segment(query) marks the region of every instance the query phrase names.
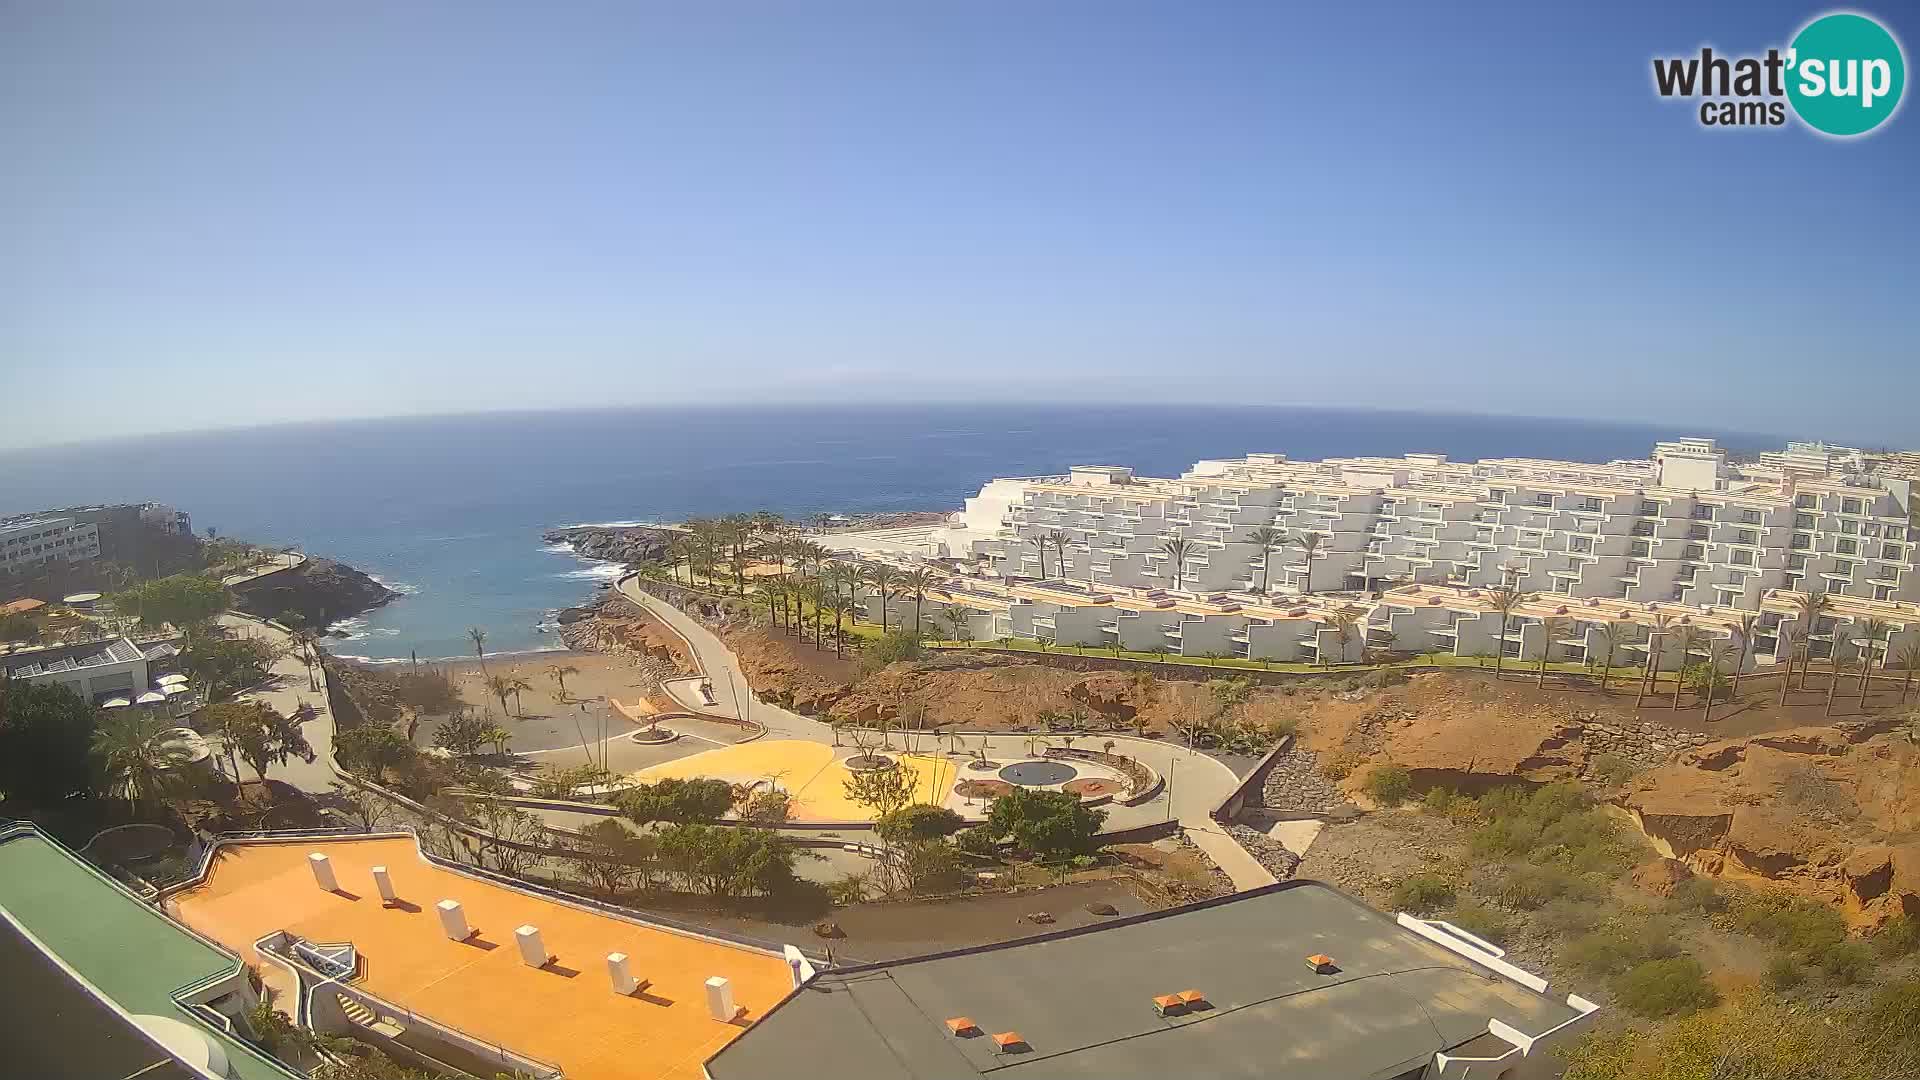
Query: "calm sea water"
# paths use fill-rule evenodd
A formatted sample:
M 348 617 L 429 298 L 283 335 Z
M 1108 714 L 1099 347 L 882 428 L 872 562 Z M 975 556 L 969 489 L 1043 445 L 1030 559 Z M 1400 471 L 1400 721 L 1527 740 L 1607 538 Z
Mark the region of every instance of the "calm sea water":
M 563 524 L 658 520 L 769 509 L 791 515 L 955 508 L 988 477 L 1059 471 L 1072 464 L 1124 464 L 1151 475 L 1176 474 L 1197 459 L 1273 450 L 1300 458 L 1435 450 L 1460 458 L 1524 454 L 1596 461 L 1647 454 L 1656 438 L 1715 433 L 1736 449 L 1778 445 L 1772 437 L 1560 420 L 1281 408 L 1197 407 L 1136 408 L 997 406 L 838 409 L 624 410 L 355 421 L 143 438 L 0 454 L 0 513 L 96 502 L 158 500 L 189 510 L 198 529 L 275 545 L 299 544 L 367 571 L 408 595 L 352 624 L 340 652 L 379 659 L 467 654 L 466 626 L 485 627 L 491 651 L 556 648 L 559 639 L 536 629 L 554 609 L 583 600 L 616 570 L 543 546 L 541 531 Z

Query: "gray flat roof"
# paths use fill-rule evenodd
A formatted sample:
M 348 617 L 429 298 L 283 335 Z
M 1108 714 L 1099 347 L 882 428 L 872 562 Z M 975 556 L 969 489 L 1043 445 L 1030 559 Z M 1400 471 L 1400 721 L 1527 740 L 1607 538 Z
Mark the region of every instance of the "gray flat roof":
M 1020 1079 L 1153 1076 L 1261 1077 L 1270 1080 L 1384 1080 L 1425 1064 L 1434 1054 L 1476 1039 L 1494 1018 L 1536 1034 L 1579 1015 L 1569 1006 L 1495 973 L 1400 926 L 1391 918 L 1322 883 L 1296 880 L 1213 901 L 1035 938 L 896 962 L 825 971 L 707 1062 L 714 1080 L 806 1075 L 876 1078 L 955 1077 L 1017 1067 Z M 1158 1016 L 1151 999 L 1190 989 L 1201 990 L 1210 1007 L 1171 1017 Z M 982 1036 L 961 1039 L 948 1034 L 945 1019 L 963 1016 L 978 1023 Z M 1024 1051 L 997 1055 L 991 1034 L 1011 1031 L 1025 1037 Z M 1338 973 L 1317 975 L 1304 958 L 1317 953 L 1334 957 Z
M 118 638 L 12 654 L 2 661 L 14 678 L 28 678 L 52 672 L 64 672 L 143 659 L 144 652 L 125 638 Z

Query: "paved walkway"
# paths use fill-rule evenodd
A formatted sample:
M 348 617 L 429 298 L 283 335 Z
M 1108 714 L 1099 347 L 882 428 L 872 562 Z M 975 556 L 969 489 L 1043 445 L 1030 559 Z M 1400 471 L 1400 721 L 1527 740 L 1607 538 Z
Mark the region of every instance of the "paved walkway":
M 1274 883 L 1276 879 L 1210 818 L 1211 812 L 1239 782 L 1228 767 L 1202 753 L 1164 741 L 1112 735 L 1120 750 L 1158 769 L 1167 781 L 1167 789 L 1152 801 L 1136 807 L 1111 807 L 1108 824 L 1117 829 L 1175 818 L 1191 840 L 1226 872 L 1240 891 Z M 669 625 L 688 642 L 713 691 L 715 706 L 706 705 L 699 692 L 700 678 L 669 681 L 664 689 L 687 708 L 741 717 L 736 691 L 746 695 L 747 681 L 734 655 L 716 635 L 683 611 L 638 588 L 633 576 L 619 580 L 619 592 Z M 830 725 L 762 701 L 746 701 L 749 718 L 767 726 L 770 738 L 796 738 L 827 742 L 835 741 Z M 1029 734 L 985 736 L 988 753 L 1025 756 Z M 1090 745 L 1105 740 L 1108 736 L 1088 737 Z M 981 736 L 972 736 L 973 745 L 981 745 Z
M 326 672 L 316 664 L 312 675 L 319 690 L 310 689 L 308 669 L 297 656 L 290 653 L 275 664 L 272 676 L 265 682 L 236 696 L 240 699 L 262 701 L 284 716 L 294 714 L 304 703 L 316 712 L 303 726 L 303 734 L 317 756 L 312 763 L 296 757 L 269 768 L 267 776 L 314 795 L 330 795 L 336 775 L 331 763 L 334 723 L 326 691 Z M 237 636 L 259 638 L 282 648 L 292 648 L 291 635 L 254 618 L 230 612 L 219 616 L 218 622 Z M 251 770 L 243 765 L 242 779 L 252 779 Z

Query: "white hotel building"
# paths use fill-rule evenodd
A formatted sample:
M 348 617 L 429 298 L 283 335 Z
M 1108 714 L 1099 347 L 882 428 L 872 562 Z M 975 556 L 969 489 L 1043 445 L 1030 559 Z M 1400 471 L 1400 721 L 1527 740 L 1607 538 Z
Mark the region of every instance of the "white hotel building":
M 100 553 L 98 529 L 94 524 L 78 522 L 66 515 L 38 515 L 29 517 L 0 520 L 0 576 L 30 572 L 52 560 L 75 562 L 97 557 Z
M 1865 472 L 1858 450 L 1800 443 L 1748 465 L 1735 464 L 1709 439 L 1658 443 L 1649 459 L 1600 464 L 1513 458 L 1456 463 L 1434 454 L 1296 462 L 1276 453 L 1200 462 L 1177 479 L 1145 478 L 1120 467 L 1075 467 L 1067 475 L 997 479 L 982 487 L 932 545 L 960 564 L 960 575 L 941 599 L 976 608 L 973 637 L 1040 637 L 1067 644 L 1284 661 L 1355 660 L 1369 643 L 1404 651 L 1539 657 L 1548 618 L 1565 620 L 1548 647 L 1554 660 L 1583 660 L 1605 621 L 1652 625 L 1660 616 L 1724 636 L 1749 612 L 1758 614 L 1748 667 L 1785 656 L 1780 629 L 1793 618 L 1793 594 L 1810 589 L 1830 593 L 1833 607 L 1811 636 L 1814 655 L 1857 655 L 1859 630 L 1869 618 L 1891 623 L 1890 654 L 1920 631 L 1920 576 L 1916 572 L 1910 480 Z M 1538 596 L 1509 621 L 1503 645 L 1485 591 L 1505 583 Z M 1262 525 L 1321 538 L 1310 565 L 1294 543 L 1264 553 L 1249 538 Z M 1162 547 L 1174 535 L 1193 543 L 1177 575 Z M 1066 535 L 1065 554 L 1046 541 L 1042 579 L 1042 537 Z M 911 606 L 895 597 L 891 610 L 911 617 Z M 1679 663 L 1669 647 L 1662 665 Z

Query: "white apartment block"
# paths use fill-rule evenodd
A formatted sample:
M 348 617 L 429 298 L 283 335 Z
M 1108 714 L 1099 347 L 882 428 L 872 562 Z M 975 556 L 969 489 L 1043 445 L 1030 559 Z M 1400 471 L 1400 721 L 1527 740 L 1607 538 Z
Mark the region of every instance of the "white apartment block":
M 1554 659 L 1582 660 L 1599 623 L 1684 620 L 1709 636 L 1731 632 L 1744 611 L 1758 614 L 1748 666 L 1785 655 L 1779 627 L 1792 621 L 1792 594 L 1812 590 L 1830 594 L 1833 610 L 1813 636 L 1814 655 L 1856 654 L 1858 628 L 1872 618 L 1891 623 L 1890 653 L 1920 627 L 1920 574 L 1916 574 L 1910 480 L 1866 471 L 1860 451 L 1808 442 L 1737 465 L 1709 438 L 1657 443 L 1650 458 L 1600 464 L 1516 458 L 1454 462 L 1437 453 L 1295 462 L 1278 453 L 1199 462 L 1179 478 L 1144 478 L 1123 467 L 1075 467 L 1067 475 L 993 480 L 953 518 L 942 546 L 961 568 L 956 595 L 981 589 L 966 578 L 993 579 L 992 596 L 960 599 L 992 608 L 974 637 L 1046 637 L 1061 643 L 1288 661 L 1348 658 L 1358 650 L 1340 624 L 1355 607 L 1367 614 L 1359 640 L 1400 649 L 1538 656 L 1545 618 L 1575 624 L 1554 636 Z M 1504 584 L 1539 597 L 1512 619 L 1505 638 L 1482 621 L 1487 590 Z M 1312 559 L 1292 541 L 1264 552 L 1251 537 L 1261 527 L 1319 537 Z M 1177 536 L 1189 544 L 1182 564 L 1174 567 L 1164 545 Z M 1662 666 L 1679 662 L 1668 648 Z
M 0 573 L 19 574 L 34 571 L 51 560 L 75 562 L 98 557 L 100 550 L 97 526 L 89 523 L 76 523 L 70 516 L 46 515 L 0 521 Z

